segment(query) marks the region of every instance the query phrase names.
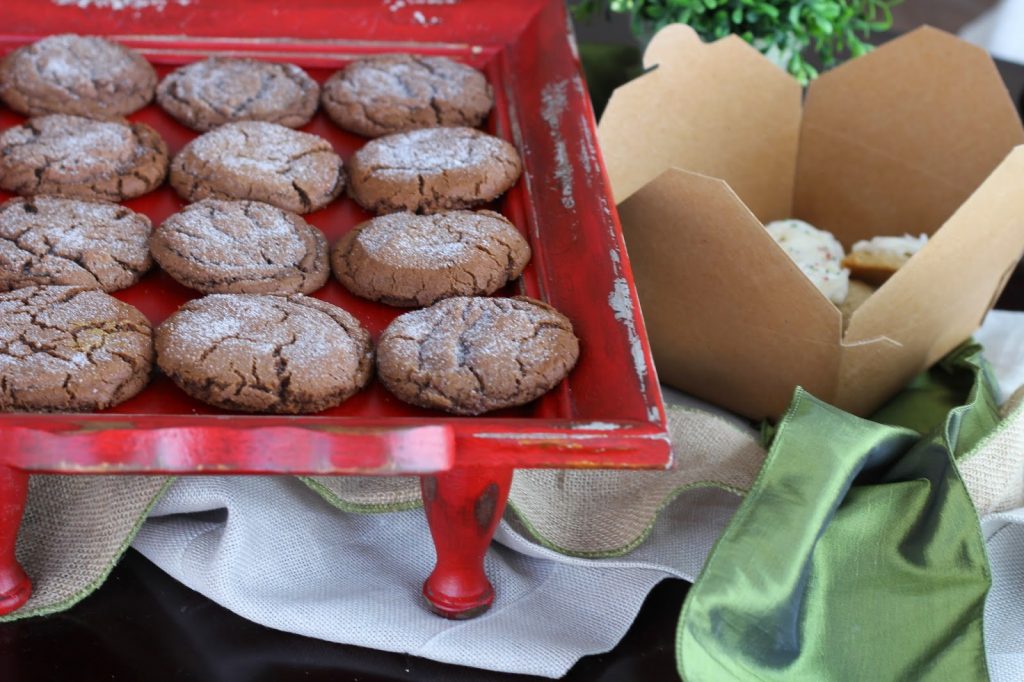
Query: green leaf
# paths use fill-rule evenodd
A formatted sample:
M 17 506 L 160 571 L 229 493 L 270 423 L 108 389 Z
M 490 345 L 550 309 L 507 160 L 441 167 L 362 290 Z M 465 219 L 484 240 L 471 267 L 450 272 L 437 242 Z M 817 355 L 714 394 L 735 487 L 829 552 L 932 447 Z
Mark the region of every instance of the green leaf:
M 630 14 L 633 32 L 644 40 L 660 27 L 679 22 L 691 25 L 703 39 L 710 41 L 734 32 L 761 51 L 783 60 L 790 73 L 804 84 L 819 73 L 806 59 L 813 54 L 816 61 L 827 67 L 840 63 L 844 59 L 859 56 L 871 50 L 865 39 L 872 33 L 890 29 L 892 25 L 892 7 L 902 0 L 579 0 L 572 9 L 574 17 L 585 18 L 607 11 Z
M 840 17 L 842 10 L 841 5 L 834 3 L 827 3 L 819 9 L 819 14 L 823 17 L 831 21 L 832 21 Z
M 795 27 L 800 25 L 802 23 L 800 20 L 800 14 L 801 6 L 797 4 L 791 7 L 788 14 L 788 19 L 790 24 Z

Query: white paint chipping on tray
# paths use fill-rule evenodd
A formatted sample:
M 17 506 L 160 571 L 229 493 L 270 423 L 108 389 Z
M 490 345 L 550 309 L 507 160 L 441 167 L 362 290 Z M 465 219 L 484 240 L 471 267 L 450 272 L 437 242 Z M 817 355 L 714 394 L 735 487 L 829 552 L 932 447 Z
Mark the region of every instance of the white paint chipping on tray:
M 458 4 L 459 0 L 390 0 L 386 3 L 389 11 L 394 12 L 409 7 L 432 6 L 450 6 Z
M 107 9 L 115 11 L 128 10 L 153 9 L 157 11 L 162 11 L 170 4 L 181 6 L 188 6 L 195 0 L 52 0 L 53 4 L 60 6 L 75 6 L 82 9 L 94 8 L 99 9 Z
M 556 140 L 555 147 L 555 153 L 556 169 L 555 176 L 561 185 L 563 206 L 567 209 L 571 210 L 575 207 L 575 203 L 572 193 L 573 175 L 566 144 L 563 140 Z
M 541 115 L 555 144 L 555 177 L 561 188 L 563 206 L 571 211 L 576 206 L 573 194 L 573 169 L 569 159 L 568 149 L 561 131 L 561 118 L 567 107 L 567 95 L 568 79 L 550 83 L 543 88 L 541 96 L 542 102 Z M 609 251 L 615 276 L 612 291 L 609 295 L 608 301 L 615 318 L 625 328 L 635 372 L 642 392 L 646 394 L 648 372 L 640 336 L 636 324 L 634 308 L 627 280 L 622 276 L 621 257 L 617 249 L 613 248 Z M 581 118 L 582 141 L 579 153 L 582 165 L 588 174 L 587 180 L 590 184 L 589 174 L 599 169 L 596 147 L 586 120 Z M 655 422 L 660 421 L 660 413 L 656 405 L 648 405 L 648 421 Z M 577 76 L 571 81 L 578 94 L 587 96 L 583 81 Z M 606 218 L 611 218 L 611 210 L 601 196 L 602 207 Z M 609 219 L 608 224 L 612 237 L 616 239 L 613 224 Z
M 613 287 L 608 300 L 616 319 L 626 330 L 635 372 L 646 400 L 651 399 L 647 394 L 647 367 L 644 359 L 643 346 L 637 329 L 634 308 L 627 281 L 622 275 L 622 258 L 617 246 L 609 250 L 609 257 L 612 263 L 614 276 Z M 617 243 L 617 236 L 615 232 L 610 207 L 602 194 L 600 202 L 606 218 L 610 237 Z M 656 423 L 661 422 L 661 413 L 656 405 L 649 404 L 647 410 L 648 421 Z
M 615 277 L 613 284 L 613 289 L 608 298 L 608 302 L 613 311 L 616 320 L 623 324 L 627 332 L 634 369 L 640 383 L 642 392 L 646 392 L 647 369 L 642 346 L 635 322 L 634 309 L 628 283 L 624 277 Z
M 442 23 L 442 19 L 437 16 L 425 13 L 422 9 L 428 11 L 432 8 L 446 6 L 450 6 L 458 4 L 459 0 L 385 0 L 385 4 L 388 10 L 393 13 L 406 9 L 412 9 L 411 16 L 411 23 L 425 27 L 435 26 Z
M 613 248 L 608 252 L 616 277 L 613 283 L 613 289 L 609 296 L 609 305 L 612 309 L 616 320 L 621 323 L 626 330 L 635 371 L 642 390 L 646 395 L 647 381 L 647 368 L 644 358 L 643 348 L 636 325 L 633 302 L 629 292 L 628 282 L 622 277 L 621 256 L 617 248 Z M 661 413 L 656 405 L 648 405 L 648 420 L 655 423 L 661 421 Z M 614 239 L 614 230 L 610 225 L 609 229 Z
M 570 434 L 546 432 L 528 433 L 504 432 L 495 432 L 493 433 L 486 433 L 474 434 L 472 438 L 483 439 L 508 440 L 539 441 L 556 441 L 589 440 L 605 437 L 601 434 L 585 433 L 568 433 Z
M 565 140 L 561 133 L 560 126 L 560 119 L 567 106 L 566 79 L 550 83 L 543 88 L 541 97 L 542 101 L 541 115 L 548 126 L 549 132 L 555 145 L 555 178 L 561 188 L 562 203 L 565 208 L 571 210 L 575 207 L 575 201 L 573 195 L 573 170 Z
M 607 199 L 604 195 L 599 195 L 599 201 L 602 213 L 605 217 L 609 235 L 612 239 L 614 244 L 618 242 L 618 235 L 616 234 L 613 214 L 609 203 Z M 616 273 L 620 273 L 619 264 L 620 260 L 619 253 L 616 246 L 612 251 L 616 269 Z
M 590 440 L 606 438 L 608 436 L 598 433 L 562 433 L 548 432 L 526 433 L 504 432 L 474 434 L 470 437 L 475 439 L 537 441 L 544 441 L 551 442 L 581 440 Z M 657 441 L 671 442 L 668 433 L 642 434 L 630 433 L 626 435 L 630 438 Z M 652 408 L 655 412 L 657 408 Z
M 422 26 L 429 26 L 438 24 L 442 21 L 436 16 L 427 17 L 423 12 L 417 10 L 413 12 L 413 18 L 416 23 Z
M 565 12 L 566 22 L 566 30 L 567 42 L 573 57 L 578 62 L 580 59 L 577 41 L 571 13 L 567 11 Z
M 607 431 L 620 429 L 622 426 L 618 424 L 607 422 L 595 421 L 593 422 L 582 423 L 573 425 L 573 429 L 578 430 L 586 430 Z

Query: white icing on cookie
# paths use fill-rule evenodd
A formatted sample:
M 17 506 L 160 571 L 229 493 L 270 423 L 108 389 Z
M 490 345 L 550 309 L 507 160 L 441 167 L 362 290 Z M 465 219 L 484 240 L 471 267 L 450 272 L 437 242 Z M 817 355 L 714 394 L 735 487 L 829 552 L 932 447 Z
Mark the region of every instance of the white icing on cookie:
M 768 232 L 819 290 L 834 303 L 839 304 L 846 300 L 849 284 L 849 271 L 840 265 L 845 254 L 842 245 L 831 233 L 818 229 L 806 222 L 794 218 L 770 222 L 764 227 Z

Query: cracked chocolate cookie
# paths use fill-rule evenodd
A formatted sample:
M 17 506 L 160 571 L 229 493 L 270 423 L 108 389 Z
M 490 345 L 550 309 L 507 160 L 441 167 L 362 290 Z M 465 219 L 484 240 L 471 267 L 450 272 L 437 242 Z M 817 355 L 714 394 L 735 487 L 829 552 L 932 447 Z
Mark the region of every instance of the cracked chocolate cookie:
M 116 118 L 125 116 L 145 106 L 153 97 L 157 79 L 155 71 L 141 54 L 101 37 L 64 34 L 48 37 L 12 51 L 0 63 L 0 98 L 14 111 L 29 116 L 62 113 L 95 118 Z
M 99 121 L 77 116 L 55 114 L 30 119 L 21 125 L 10 128 L 0 135 L 0 188 L 19 194 L 56 194 L 78 198 L 116 201 L 137 197 L 161 185 L 167 173 L 168 153 L 166 145 L 156 131 L 144 124 L 121 121 Z
M 0 292 L 36 284 L 74 285 L 111 292 L 129 287 L 136 283 L 152 265 L 148 244 L 152 224 L 147 217 L 114 203 L 102 203 L 48 196 L 39 196 L 32 198 L 15 198 L 0 205 Z
M 301 295 L 282 296 L 230 294 L 216 294 L 188 302 L 156 330 L 157 362 L 181 389 L 196 399 L 227 410 L 289 414 L 318 412 L 338 405 L 365 386 L 372 374 L 373 350 L 369 333 L 346 311 L 328 303 Z
M 94 411 L 114 406 L 137 394 L 150 380 L 153 358 L 152 330 L 149 322 L 137 309 L 100 291 L 66 286 L 32 286 L 0 294 L 0 411 Z
M 319 85 L 297 65 L 263 62 L 250 59 L 210 58 L 178 68 L 162 80 L 157 89 L 156 99 L 160 107 L 181 123 L 195 130 L 206 131 L 226 123 L 247 120 L 269 121 L 291 128 L 298 128 L 309 122 L 316 110 L 320 93 Z
M 345 177 L 341 159 L 333 150 L 328 141 L 315 135 L 296 131 L 274 123 L 258 121 L 244 121 L 224 125 L 196 138 L 176 155 L 171 165 L 170 182 L 181 197 L 191 202 L 206 198 L 259 200 L 297 213 L 307 213 L 323 207 L 340 194 L 344 187 Z
M 207 293 L 287 294 L 312 292 L 322 287 L 329 276 L 328 247 L 325 236 L 298 215 L 262 202 L 207 199 L 187 206 L 180 212 L 171 216 L 153 233 L 150 243 L 153 256 L 164 270 L 183 285 Z
M 430 307 L 401 315 L 388 326 L 379 340 L 377 355 L 378 374 L 385 387 L 401 400 L 416 405 L 464 415 L 476 415 L 492 410 L 525 404 L 544 394 L 565 378 L 575 365 L 579 352 L 579 345 L 569 320 L 555 309 L 539 301 L 523 297 L 507 298 L 457 297 L 444 300 Z
M 358 226 L 346 234 L 332 249 L 331 261 L 334 274 L 348 290 L 362 297 L 396 306 L 427 306 L 438 300 L 455 296 L 489 295 L 520 275 L 532 255 L 528 243 L 505 217 L 491 211 L 451 211 L 428 215 L 397 213 L 377 217 Z
M 322 96 L 323 106 L 332 120 L 344 129 L 370 138 L 414 129 L 438 126 L 480 126 L 494 104 L 492 91 L 483 74 L 473 68 L 444 57 L 393 54 L 370 57 L 353 62 L 329 78 L 324 84 Z
M 380 213 L 403 211 L 430 213 L 448 209 L 470 208 L 495 199 L 515 184 L 522 170 L 521 159 L 514 146 L 501 139 L 467 127 L 446 128 L 440 127 L 395 134 L 371 141 L 354 154 L 349 163 L 350 195 L 364 208 Z

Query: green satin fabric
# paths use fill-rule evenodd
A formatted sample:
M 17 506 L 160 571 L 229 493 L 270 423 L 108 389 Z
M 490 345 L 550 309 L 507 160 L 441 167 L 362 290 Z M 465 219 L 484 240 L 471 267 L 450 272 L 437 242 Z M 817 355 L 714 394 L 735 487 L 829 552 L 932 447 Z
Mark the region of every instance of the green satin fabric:
M 953 463 L 997 423 L 994 384 L 976 345 L 966 345 L 913 383 L 870 421 L 851 416 L 798 389 L 789 410 L 776 429 L 763 470 L 711 554 L 685 602 L 677 636 L 679 674 L 689 682 L 733 680 L 780 680 L 791 681 L 988 680 L 981 624 L 984 601 L 990 582 L 986 555 L 977 515 Z
M 971 342 L 950 353 L 931 370 L 917 376 L 904 390 L 875 413 L 870 419 L 879 423 L 910 428 L 925 436 L 940 428 L 954 458 L 958 459 L 995 428 L 999 420 L 999 407 L 997 397 L 997 384 L 989 366 L 984 360 L 981 345 Z

